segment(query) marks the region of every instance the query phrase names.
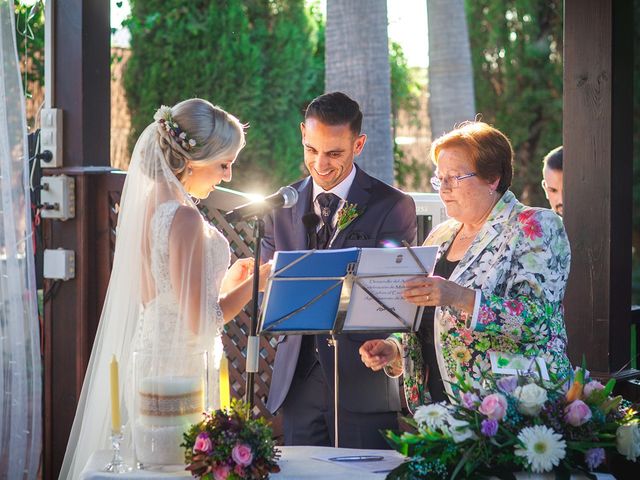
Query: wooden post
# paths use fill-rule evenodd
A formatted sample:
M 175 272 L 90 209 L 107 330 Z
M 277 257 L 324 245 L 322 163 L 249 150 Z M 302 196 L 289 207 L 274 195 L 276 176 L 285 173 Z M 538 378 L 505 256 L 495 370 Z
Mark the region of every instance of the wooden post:
M 45 248 L 63 248 L 75 251 L 76 265 L 75 279 L 55 284 L 50 281 L 45 282 L 46 301 L 44 316 L 44 434 L 43 479 L 56 479 L 63 459 L 95 333 L 109 275 L 113 240 L 113 210 L 121 189 L 124 175 L 115 175 L 109 166 L 110 83 L 110 40 L 109 3 L 105 1 L 56 0 L 48 10 L 53 23 L 52 36 L 53 67 L 50 80 L 52 107 L 63 109 L 63 168 L 45 170 L 45 175 L 65 174 L 74 178 L 76 191 L 76 217 L 64 222 L 50 220 L 44 221 Z
M 631 275 L 632 143 L 633 3 L 613 0 L 566 0 L 564 14 L 564 110 L 563 114 L 564 174 L 564 220 L 571 244 L 572 256 L 571 273 L 565 300 L 570 356 L 574 364 L 580 364 L 582 355 L 586 355 L 588 369 L 606 376 L 629 367 L 631 308 Z

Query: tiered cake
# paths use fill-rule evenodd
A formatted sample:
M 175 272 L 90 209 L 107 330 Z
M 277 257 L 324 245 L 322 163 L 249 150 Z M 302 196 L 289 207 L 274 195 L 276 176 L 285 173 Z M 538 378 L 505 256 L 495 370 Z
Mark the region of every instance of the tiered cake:
M 136 401 L 136 417 L 134 431 L 134 438 L 137 461 L 144 466 L 163 465 L 182 465 L 184 461 L 184 455 L 180 445 L 183 440 L 183 434 L 189 426 L 202 420 L 202 413 L 205 409 L 205 389 L 202 377 L 194 376 L 158 376 L 144 378 L 139 382 Z

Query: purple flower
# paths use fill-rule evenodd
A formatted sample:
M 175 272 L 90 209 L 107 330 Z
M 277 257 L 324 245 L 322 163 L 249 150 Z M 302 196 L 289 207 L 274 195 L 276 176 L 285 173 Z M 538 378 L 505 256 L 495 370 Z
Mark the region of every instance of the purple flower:
M 588 399 L 591 395 L 593 392 L 598 391 L 604 389 L 604 387 L 600 382 L 596 380 L 592 380 L 585 385 L 583 391 L 583 396 Z
M 481 423 L 481 432 L 484 436 L 488 437 L 492 437 L 496 435 L 498 428 L 498 421 L 491 419 L 484 419 Z
M 252 450 L 250 446 L 246 444 L 238 444 L 233 447 L 232 453 L 232 458 L 236 464 L 240 465 L 244 467 L 249 466 L 253 460 L 253 454 Z
M 603 448 L 593 448 L 588 450 L 585 454 L 585 461 L 589 469 L 592 470 L 596 469 L 605 459 L 605 452 Z
M 565 407 L 564 414 L 564 418 L 566 422 L 575 427 L 580 426 L 587 422 L 591 419 L 592 415 L 591 409 L 583 401 L 579 400 L 575 400 Z
M 479 398 L 475 393 L 470 392 L 466 392 L 462 394 L 462 404 L 465 408 L 473 410 L 480 403 L 480 399 Z
M 506 393 L 512 393 L 518 385 L 518 376 L 506 376 L 508 377 L 503 377 L 499 379 L 496 383 L 498 388 L 502 391 Z
M 204 453 L 208 455 L 213 451 L 213 445 L 211 440 L 206 432 L 201 432 L 196 438 L 193 450 L 196 452 L 200 452 Z

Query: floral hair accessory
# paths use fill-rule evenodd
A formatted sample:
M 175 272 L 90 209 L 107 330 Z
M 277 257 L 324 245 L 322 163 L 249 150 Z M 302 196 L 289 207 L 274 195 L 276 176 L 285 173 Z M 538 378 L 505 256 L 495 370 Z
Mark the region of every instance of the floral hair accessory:
M 358 217 L 360 213 L 358 210 L 357 204 L 353 203 L 353 204 L 346 202 L 342 209 L 339 210 L 338 214 L 336 228 L 337 226 L 337 231 L 340 231 L 347 227 L 353 220 Z
M 195 139 L 189 137 L 186 132 L 182 130 L 178 124 L 174 119 L 172 115 L 171 107 L 162 105 L 156 112 L 153 117 L 175 140 L 184 150 L 189 151 L 198 145 Z

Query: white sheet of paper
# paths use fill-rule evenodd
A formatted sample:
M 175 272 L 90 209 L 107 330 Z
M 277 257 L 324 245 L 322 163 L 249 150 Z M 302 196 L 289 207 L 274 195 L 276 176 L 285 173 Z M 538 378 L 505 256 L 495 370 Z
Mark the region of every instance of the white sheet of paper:
M 343 331 L 356 330 L 403 330 L 412 326 L 417 314 L 422 315 L 422 308 L 408 302 L 402 297 L 405 282 L 409 279 L 418 275 L 424 275 L 423 271 L 406 248 L 362 248 L 357 269 L 357 275 L 400 275 L 391 277 L 359 278 L 368 290 L 403 319 L 406 325 L 388 312 L 361 288 L 354 283 L 350 305 L 344 325 Z M 432 275 L 438 250 L 435 245 L 425 247 L 412 247 L 412 249 L 430 275 Z

